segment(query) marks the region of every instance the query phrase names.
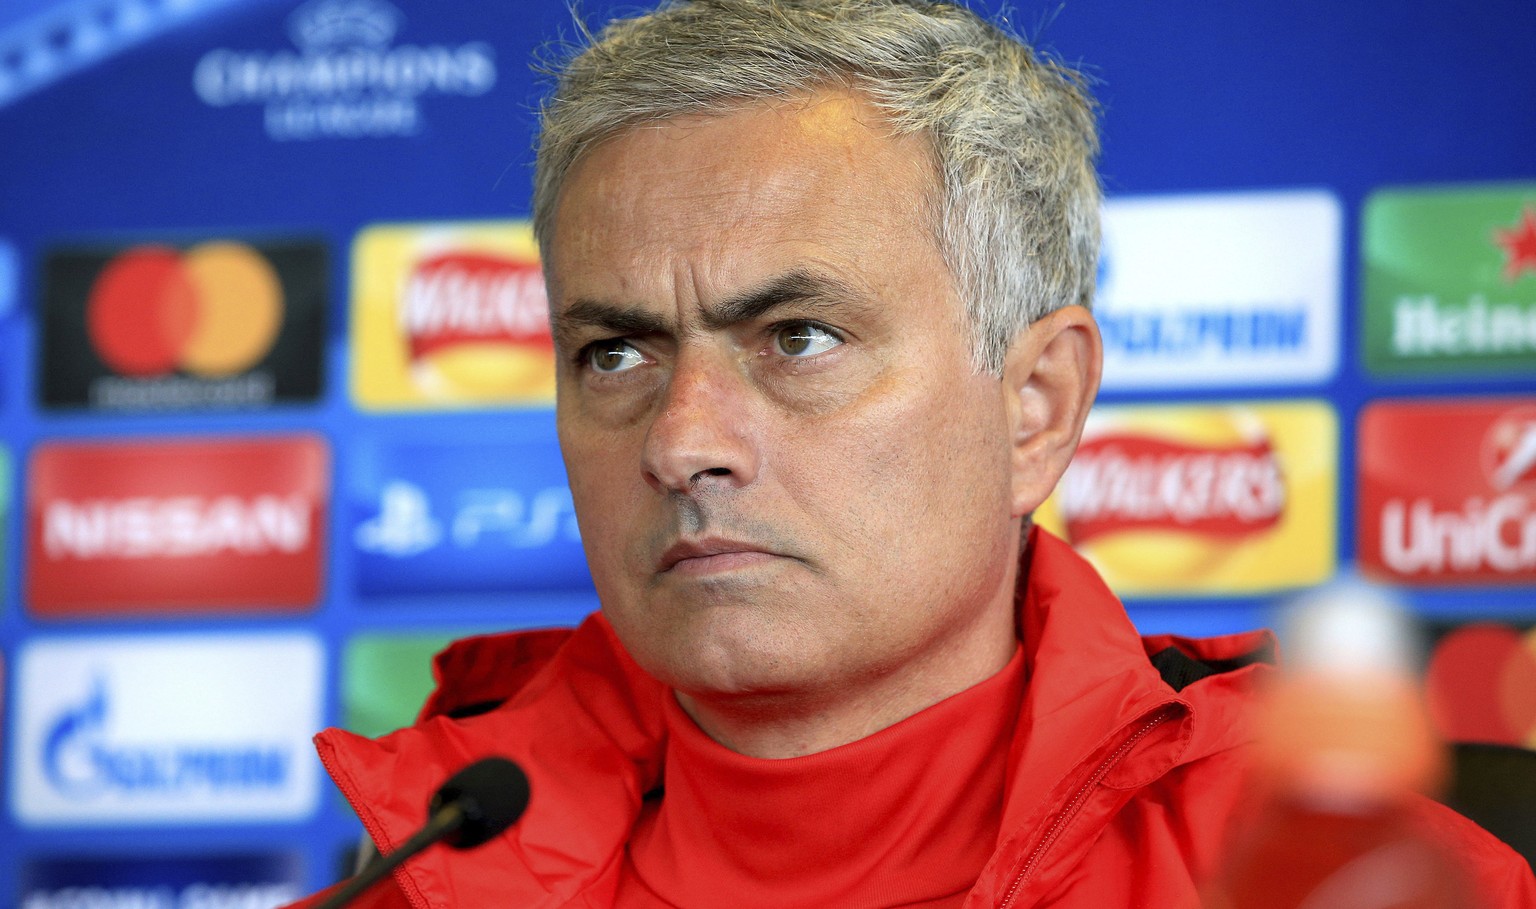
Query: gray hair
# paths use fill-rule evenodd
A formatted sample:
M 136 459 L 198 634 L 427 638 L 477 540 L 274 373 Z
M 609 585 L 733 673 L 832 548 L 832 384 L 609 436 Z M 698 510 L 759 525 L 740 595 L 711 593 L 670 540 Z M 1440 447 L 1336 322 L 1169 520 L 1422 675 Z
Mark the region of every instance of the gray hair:
M 557 71 L 558 83 L 543 112 L 533 198 L 535 232 L 546 253 L 553 236 L 553 212 L 564 176 L 587 149 L 627 129 L 687 114 L 721 113 L 744 103 L 785 97 L 828 85 L 848 85 L 882 110 L 898 133 L 930 136 L 942 182 L 935 236 L 966 306 L 977 369 L 999 373 L 1011 341 L 1029 323 L 1065 305 L 1092 305 L 1099 243 L 1100 190 L 1095 165 L 1098 149 L 1094 104 L 1077 72 L 1034 53 L 1027 45 L 957 4 L 928 0 L 666 0 L 655 13 L 613 21 Z

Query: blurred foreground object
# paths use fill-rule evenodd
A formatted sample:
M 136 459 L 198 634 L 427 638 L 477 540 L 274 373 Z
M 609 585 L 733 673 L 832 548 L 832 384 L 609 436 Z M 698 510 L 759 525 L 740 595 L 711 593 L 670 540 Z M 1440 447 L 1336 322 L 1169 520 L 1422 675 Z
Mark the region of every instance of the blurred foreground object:
M 1281 634 L 1285 667 L 1268 694 L 1258 770 L 1255 820 L 1233 844 L 1224 873 L 1206 903 L 1208 909 L 1432 909 L 1473 906 L 1471 880 L 1458 859 L 1434 836 L 1414 802 L 1440 789 L 1446 772 L 1445 751 L 1434 735 L 1416 677 L 1416 639 L 1402 609 L 1380 592 L 1355 582 L 1330 587 L 1295 604 Z

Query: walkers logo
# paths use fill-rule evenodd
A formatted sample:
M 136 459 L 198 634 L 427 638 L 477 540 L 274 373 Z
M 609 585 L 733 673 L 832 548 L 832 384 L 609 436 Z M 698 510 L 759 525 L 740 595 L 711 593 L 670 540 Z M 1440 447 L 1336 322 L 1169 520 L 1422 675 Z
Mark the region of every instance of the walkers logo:
M 1110 390 L 1322 382 L 1338 367 L 1342 218 L 1339 201 L 1329 193 L 1314 191 L 1281 192 L 1110 199 L 1104 208 L 1104 245 L 1095 311 L 1105 345 L 1104 387 Z
M 1536 580 L 1536 398 L 1496 401 L 1379 402 L 1362 413 L 1359 436 L 1359 558 L 1366 571 L 1393 581 L 1432 585 L 1464 583 L 1530 583 Z
M 553 404 L 554 356 L 548 321 L 548 304 L 531 226 L 526 222 L 491 222 L 482 224 L 373 227 L 359 235 L 353 256 L 352 392 L 359 405 L 371 409 Z
M 1097 566 L 1111 587 L 1127 595 L 1260 593 L 1322 582 L 1334 573 L 1337 427 L 1333 412 L 1321 401 L 1200 407 L 1100 408 L 1091 415 L 1079 450 L 1057 490 L 1036 517 L 1042 525 L 1062 535 Z
M 328 479 L 328 455 L 323 442 L 310 436 L 157 442 L 45 444 L 34 453 L 28 479 L 28 602 L 35 615 L 57 617 L 106 613 L 183 613 L 235 608 L 292 611 L 313 605 L 319 599 Z
M 1493 372 L 1531 375 L 1536 369 L 1536 183 L 1515 186 L 1460 190 L 1400 190 L 1375 193 L 1366 203 L 1362 233 L 1365 362 L 1371 371 L 1388 375 Z
M 321 643 L 305 634 L 196 635 L 39 640 L 24 647 L 17 662 L 18 703 L 10 802 L 18 821 L 28 825 L 294 821 L 308 818 L 318 802 L 319 774 L 308 740 L 320 723 L 324 673 Z
M 418 135 L 426 126 L 422 102 L 430 96 L 479 97 L 496 86 L 497 72 L 493 48 L 483 41 L 422 45 L 393 43 L 405 24 L 401 11 L 381 0 L 314 0 L 295 9 L 288 22 L 289 37 L 299 51 L 217 48 L 202 55 L 191 77 L 198 98 L 212 108 L 260 105 L 267 137 L 277 141 L 380 138 Z
M 370 596 L 546 590 L 590 591 L 591 584 L 561 458 L 554 441 L 495 442 L 483 440 L 463 443 L 369 444 L 360 447 L 350 501 L 359 593 Z
M 325 249 L 315 243 L 256 243 L 215 239 L 182 249 L 153 244 L 123 248 L 61 250 L 49 255 L 44 269 L 42 345 L 37 382 L 45 407 L 87 406 L 113 410 L 189 409 L 261 406 L 280 400 L 311 400 L 319 396 L 327 274 Z
M 297 853 L 217 856 L 89 858 L 49 859 L 30 862 L 21 869 L 19 909 L 229 909 L 264 909 L 297 901 L 305 892 L 302 859 Z

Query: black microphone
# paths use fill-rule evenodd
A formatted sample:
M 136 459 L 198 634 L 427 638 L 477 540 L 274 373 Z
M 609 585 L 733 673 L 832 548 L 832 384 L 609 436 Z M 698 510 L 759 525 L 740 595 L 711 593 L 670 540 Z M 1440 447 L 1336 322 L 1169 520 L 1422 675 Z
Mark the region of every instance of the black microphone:
M 531 791 L 526 774 L 512 761 L 499 757 L 488 757 L 471 764 L 456 773 L 434 793 L 428 804 L 428 824 L 387 856 L 380 856 L 319 905 L 315 909 L 340 909 L 412 856 L 439 840 L 456 849 L 469 849 L 485 843 L 511 826 L 526 811 Z

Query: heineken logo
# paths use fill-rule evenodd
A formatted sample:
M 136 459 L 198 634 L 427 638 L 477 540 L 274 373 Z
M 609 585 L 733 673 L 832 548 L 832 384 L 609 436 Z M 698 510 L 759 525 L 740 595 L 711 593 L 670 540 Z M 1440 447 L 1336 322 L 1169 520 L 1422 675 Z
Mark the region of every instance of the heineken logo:
M 1536 207 L 1525 207 L 1518 223 L 1507 229 L 1499 229 L 1494 232 L 1495 241 L 1504 251 L 1506 256 L 1505 273 L 1506 281 L 1512 283 L 1526 271 L 1536 273 Z
M 1536 375 L 1536 184 L 1479 188 L 1381 191 L 1366 204 L 1362 234 L 1364 360 L 1371 372 L 1388 375 Z

